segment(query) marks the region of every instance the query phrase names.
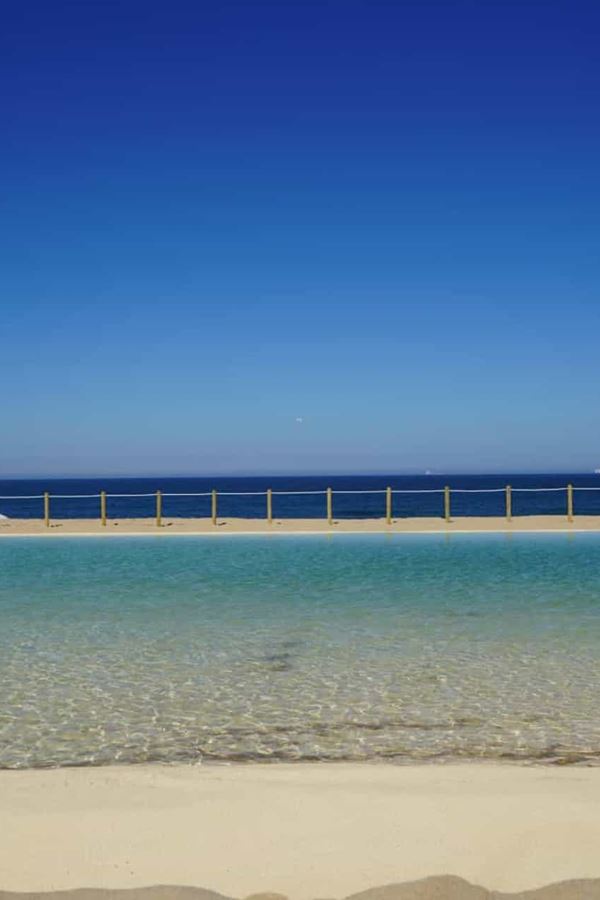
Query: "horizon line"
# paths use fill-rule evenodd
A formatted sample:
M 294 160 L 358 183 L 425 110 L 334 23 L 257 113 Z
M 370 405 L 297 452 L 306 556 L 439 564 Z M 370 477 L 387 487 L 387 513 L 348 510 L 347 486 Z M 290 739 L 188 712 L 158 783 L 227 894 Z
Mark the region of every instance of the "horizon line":
M 214 473 L 169 473 L 165 472 L 135 473 L 90 473 L 82 474 L 52 473 L 0 474 L 0 480 L 9 481 L 20 481 L 50 479 L 75 481 L 107 478 L 116 480 L 164 478 L 173 479 L 267 478 L 321 478 L 360 477 L 429 477 L 433 478 L 446 476 L 459 477 L 503 477 L 527 475 L 600 475 L 600 470 L 596 469 L 583 470 L 565 469 L 524 469 L 518 470 L 476 471 L 454 470 L 407 470 L 394 472 L 389 470 L 367 471 L 350 470 L 338 472 L 317 471 L 303 472 L 294 471 L 274 472 L 236 471 Z

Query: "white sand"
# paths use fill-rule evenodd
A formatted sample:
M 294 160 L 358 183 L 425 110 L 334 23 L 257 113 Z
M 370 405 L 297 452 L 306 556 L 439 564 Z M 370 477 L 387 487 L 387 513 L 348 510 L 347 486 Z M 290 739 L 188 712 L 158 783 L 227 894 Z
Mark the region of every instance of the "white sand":
M 157 884 L 200 885 L 238 898 L 269 889 L 299 900 L 318 897 L 341 897 L 377 885 L 449 873 L 496 890 L 513 891 L 535 888 L 562 879 L 600 877 L 600 768 L 557 768 L 491 764 L 396 766 L 388 764 L 312 764 L 231 766 L 141 766 L 0 772 L 0 889 L 30 891 L 83 887 L 129 887 Z
M 239 518 L 219 519 L 217 525 L 213 525 L 211 519 L 163 518 L 161 527 L 157 527 L 155 518 L 109 520 L 103 527 L 99 519 L 52 520 L 48 528 L 41 519 L 8 519 L 0 522 L 0 535 L 50 535 L 73 534 L 77 535 L 154 534 L 194 534 L 215 535 L 220 534 L 337 533 L 468 533 L 491 532 L 513 533 L 528 532 L 559 532 L 600 531 L 600 516 L 575 516 L 573 522 L 568 522 L 566 515 L 516 517 L 510 522 L 501 517 L 457 517 L 448 522 L 441 518 L 414 518 L 394 519 L 391 525 L 387 525 L 385 519 L 337 519 L 329 526 L 326 519 L 296 519 L 274 520 L 270 526 L 265 519 L 245 519 Z

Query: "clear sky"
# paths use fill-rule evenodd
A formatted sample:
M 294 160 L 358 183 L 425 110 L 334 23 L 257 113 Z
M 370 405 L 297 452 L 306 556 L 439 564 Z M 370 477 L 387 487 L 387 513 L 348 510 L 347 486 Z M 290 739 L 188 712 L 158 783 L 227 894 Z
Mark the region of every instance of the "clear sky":
M 31 0 L 3 5 L 0 41 L 1 117 L 0 167 L 1 417 L 0 474 L 164 473 L 589 470 L 600 466 L 600 53 L 600 4 L 564 0 L 443 0 L 220 2 L 169 0 Z

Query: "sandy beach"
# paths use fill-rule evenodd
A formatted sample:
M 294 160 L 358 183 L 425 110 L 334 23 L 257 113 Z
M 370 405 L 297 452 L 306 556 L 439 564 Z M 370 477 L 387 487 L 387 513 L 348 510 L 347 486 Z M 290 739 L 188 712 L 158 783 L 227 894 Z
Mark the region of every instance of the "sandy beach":
M 80 890 L 64 897 L 91 900 L 208 900 L 257 896 L 273 900 L 273 892 L 295 900 L 355 897 L 366 900 L 594 900 L 600 898 L 600 767 L 519 765 L 492 763 L 397 765 L 386 763 L 306 763 L 293 764 L 133 765 L 0 771 L 0 900 L 36 900 L 42 893 Z M 382 520 L 281 520 L 225 519 L 215 526 L 207 519 L 165 519 L 159 529 L 154 519 L 110 520 L 104 528 L 98 520 L 52 521 L 50 529 L 38 520 L 2 520 L 0 536 L 169 535 L 402 533 L 571 532 L 600 531 L 600 517 L 578 517 L 570 524 L 565 517 L 536 516 L 507 520 L 498 518 L 399 519 L 389 526 Z M 104 889 L 108 894 L 90 893 L 90 889 Z M 190 886 L 180 890 L 159 885 Z
M 277 519 L 270 524 L 264 519 L 227 518 L 218 520 L 215 526 L 209 518 L 164 518 L 159 528 L 154 518 L 110 519 L 104 527 L 98 519 L 74 519 L 52 520 L 49 527 L 37 519 L 0 519 L 0 535 L 117 534 L 221 534 L 226 533 L 249 534 L 304 533 L 450 533 L 504 532 L 502 533 L 600 531 L 600 516 L 575 516 L 572 523 L 563 516 L 522 516 L 509 521 L 502 517 L 457 517 L 448 522 L 441 518 L 412 518 L 394 519 L 389 526 L 384 519 L 335 519 L 330 526 L 325 519 Z
M 313 764 L 206 766 L 133 766 L 0 772 L 1 809 L 0 888 L 11 891 L 50 891 L 74 888 L 129 888 L 165 884 L 200 886 L 235 898 L 262 891 L 277 891 L 296 900 L 323 897 L 342 897 L 377 886 L 449 874 L 496 891 L 516 892 L 536 889 L 560 880 L 600 878 L 600 768 L 563 768 L 489 764 L 402 766 L 387 764 Z M 407 897 L 485 897 L 488 893 L 451 893 L 431 882 L 428 891 Z M 593 892 L 548 893 L 548 897 L 600 897 L 600 881 Z

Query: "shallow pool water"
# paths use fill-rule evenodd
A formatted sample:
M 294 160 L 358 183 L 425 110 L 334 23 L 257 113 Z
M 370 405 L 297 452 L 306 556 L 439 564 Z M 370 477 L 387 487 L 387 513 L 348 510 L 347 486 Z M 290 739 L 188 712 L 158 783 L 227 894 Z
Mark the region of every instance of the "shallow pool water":
M 0 544 L 0 767 L 19 767 L 153 761 L 364 759 L 502 758 L 565 762 L 600 758 L 600 535 L 424 535 L 96 538 L 2 538 Z

